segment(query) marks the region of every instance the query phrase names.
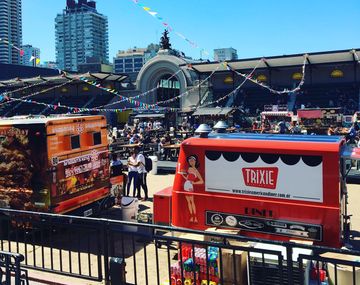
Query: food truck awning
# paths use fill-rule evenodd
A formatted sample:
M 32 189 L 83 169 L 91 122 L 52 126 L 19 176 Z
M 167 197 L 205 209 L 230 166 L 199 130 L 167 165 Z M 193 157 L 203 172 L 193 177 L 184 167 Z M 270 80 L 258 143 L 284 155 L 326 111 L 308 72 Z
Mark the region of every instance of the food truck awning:
M 222 108 L 216 107 L 214 108 L 198 108 L 193 114 L 194 116 L 198 116 L 215 115 L 228 115 L 232 110 L 233 112 L 233 108 L 227 107 Z
M 133 118 L 165 118 L 165 114 L 161 113 L 148 113 L 144 114 L 138 114 Z
M 312 119 L 313 118 L 321 118 L 323 117 L 323 113 L 321 109 L 317 110 L 298 110 L 297 112 L 298 118 Z
M 262 112 L 262 115 L 267 116 L 291 116 L 291 113 L 287 111 L 279 111 L 277 112 Z

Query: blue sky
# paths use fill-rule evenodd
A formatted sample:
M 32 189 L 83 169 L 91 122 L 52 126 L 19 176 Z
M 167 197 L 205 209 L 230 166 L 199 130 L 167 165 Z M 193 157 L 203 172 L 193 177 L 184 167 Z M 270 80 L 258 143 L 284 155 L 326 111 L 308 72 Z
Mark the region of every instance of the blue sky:
M 209 58 L 212 59 L 214 48 L 227 47 L 233 47 L 237 49 L 239 58 L 289 54 L 343 49 L 360 48 L 360 38 L 359 34 L 360 20 L 360 5 L 359 0 L 311 0 L 294 1 L 288 0 L 259 0 L 255 1 L 245 0 L 139 0 L 139 2 L 155 11 L 178 32 L 184 35 L 210 53 Z M 107 16 L 109 21 L 109 56 L 110 62 L 119 49 L 126 49 L 134 46 L 145 47 L 152 42 L 158 42 L 163 30 L 161 23 L 132 2 L 132 0 L 97 0 L 97 8 L 99 12 Z M 65 7 L 66 0 L 23 0 L 23 43 L 41 48 L 41 60 L 55 60 L 55 42 L 54 19 Z M 196 58 L 200 58 L 200 48 L 193 48 L 184 40 L 173 33 L 169 35 L 173 47 L 183 51 L 188 55 Z

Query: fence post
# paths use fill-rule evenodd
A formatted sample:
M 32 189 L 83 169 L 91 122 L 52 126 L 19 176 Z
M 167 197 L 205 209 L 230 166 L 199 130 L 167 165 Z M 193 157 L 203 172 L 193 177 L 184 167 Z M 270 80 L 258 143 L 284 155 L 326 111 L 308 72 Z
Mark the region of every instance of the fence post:
M 286 245 L 287 263 L 287 268 L 288 280 L 287 284 L 294 284 L 293 281 L 293 262 L 292 258 L 293 250 L 292 246 L 288 245 Z
M 102 224 L 103 237 L 104 255 L 104 265 L 105 283 L 106 285 L 110 284 L 109 271 L 109 256 L 108 237 L 108 223 L 105 221 L 103 221 Z
M 15 259 L 15 285 L 20 285 L 21 283 L 21 275 L 20 262 L 20 258 L 17 256 Z

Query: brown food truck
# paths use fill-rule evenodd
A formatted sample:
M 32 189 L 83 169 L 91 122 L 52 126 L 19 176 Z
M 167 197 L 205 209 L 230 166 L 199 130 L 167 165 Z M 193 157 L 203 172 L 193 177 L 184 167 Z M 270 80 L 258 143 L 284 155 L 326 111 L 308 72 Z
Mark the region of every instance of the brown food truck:
M 107 124 L 104 116 L 63 116 L 61 117 L 33 117 L 5 118 L 0 121 L 0 207 L 17 209 L 49 212 L 62 214 L 71 212 L 88 216 L 113 205 L 114 200 L 110 192 L 109 148 L 107 134 Z

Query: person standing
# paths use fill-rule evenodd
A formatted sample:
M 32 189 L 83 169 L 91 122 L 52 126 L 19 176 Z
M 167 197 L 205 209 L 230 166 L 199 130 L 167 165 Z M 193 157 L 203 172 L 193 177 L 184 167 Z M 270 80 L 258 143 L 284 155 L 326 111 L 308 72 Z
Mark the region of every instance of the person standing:
M 147 177 L 147 172 L 145 166 L 145 156 L 141 153 L 139 153 L 139 149 L 137 148 L 135 148 L 136 158 L 138 174 L 137 194 L 137 198 L 140 199 L 141 199 L 141 188 L 143 188 L 145 196 L 144 197 L 142 200 L 145 201 L 148 199 Z
M 138 177 L 138 172 L 137 165 L 135 149 L 130 152 L 130 156 L 128 159 L 128 180 L 127 187 L 126 196 L 129 196 L 130 194 L 130 188 L 132 181 L 133 183 L 133 197 L 135 197 L 136 187 L 137 189 Z

